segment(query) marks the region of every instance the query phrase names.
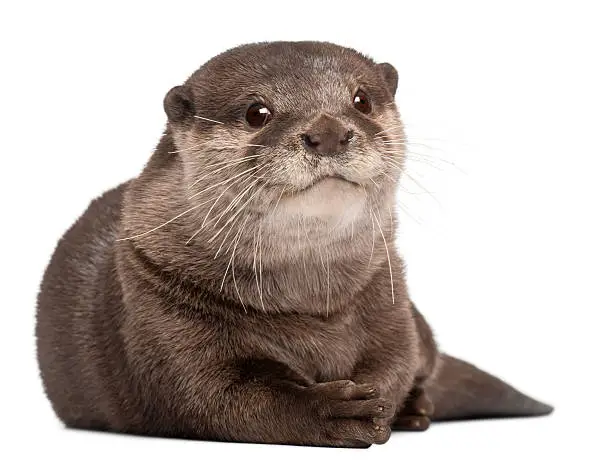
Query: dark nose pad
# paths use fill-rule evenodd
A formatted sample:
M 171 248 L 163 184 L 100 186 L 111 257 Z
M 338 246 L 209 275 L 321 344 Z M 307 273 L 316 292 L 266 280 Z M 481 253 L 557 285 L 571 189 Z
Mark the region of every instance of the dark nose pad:
M 344 151 L 354 135 L 353 130 L 348 129 L 338 121 L 327 117 L 323 117 L 312 126 L 310 130 L 302 135 L 302 139 L 306 149 L 319 155 L 324 156 L 328 156 L 340 153 Z

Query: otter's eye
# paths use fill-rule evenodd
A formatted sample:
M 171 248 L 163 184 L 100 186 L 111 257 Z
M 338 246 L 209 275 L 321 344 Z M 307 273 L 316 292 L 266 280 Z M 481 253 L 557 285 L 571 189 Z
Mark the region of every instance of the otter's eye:
M 247 122 L 251 127 L 258 128 L 262 127 L 268 123 L 271 118 L 272 113 L 267 107 L 260 103 L 253 103 L 248 109 L 245 117 Z
M 370 101 L 366 94 L 362 90 L 358 90 L 354 97 L 353 103 L 355 108 L 361 112 L 365 114 L 369 114 L 372 110 L 372 106 Z

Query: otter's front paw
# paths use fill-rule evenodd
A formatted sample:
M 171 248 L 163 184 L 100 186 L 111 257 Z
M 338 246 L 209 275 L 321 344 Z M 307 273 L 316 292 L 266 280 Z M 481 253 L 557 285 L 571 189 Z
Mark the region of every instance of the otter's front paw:
M 390 422 L 395 410 L 393 404 L 389 401 L 380 397 L 378 391 L 370 385 L 356 384 L 348 379 L 334 382 L 320 383 L 307 388 L 307 392 L 312 399 L 311 403 L 322 422 L 322 434 L 325 444 L 346 447 L 368 447 L 373 444 L 382 444 L 388 441 L 391 433 Z

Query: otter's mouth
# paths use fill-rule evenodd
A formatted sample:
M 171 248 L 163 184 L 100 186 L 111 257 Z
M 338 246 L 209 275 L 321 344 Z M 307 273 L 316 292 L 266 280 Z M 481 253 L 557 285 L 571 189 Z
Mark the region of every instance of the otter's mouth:
M 331 175 L 325 175 L 318 178 L 306 187 L 302 188 L 299 192 L 305 192 L 323 184 L 327 183 L 331 184 L 335 183 L 344 184 L 349 184 L 359 188 L 360 184 L 357 183 L 337 174 Z

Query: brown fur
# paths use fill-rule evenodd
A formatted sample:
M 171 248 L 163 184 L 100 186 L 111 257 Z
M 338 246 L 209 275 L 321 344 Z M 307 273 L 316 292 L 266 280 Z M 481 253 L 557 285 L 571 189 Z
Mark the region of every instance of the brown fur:
M 393 141 L 404 138 L 394 100 L 398 74 L 389 64 L 378 64 L 355 51 L 322 42 L 276 43 L 245 45 L 215 57 L 167 95 L 164 104 L 169 121 L 167 129 L 149 163 L 138 177 L 98 198 L 60 242 L 45 275 L 39 297 L 37 326 L 38 354 L 45 389 L 57 415 L 69 426 L 142 434 L 236 441 L 358 447 L 385 442 L 393 428 L 425 429 L 431 417 L 478 417 L 484 411 L 465 398 L 458 407 L 446 391 L 453 379 L 472 367 L 444 355 L 441 362 L 431 330 L 409 299 L 400 258 L 394 244 L 394 196 L 404 153 Z M 532 412 L 523 412 L 524 397 L 492 377 L 482 375 L 483 393 L 498 386 L 510 403 L 499 415 L 547 413 L 550 409 L 533 401 Z M 270 124 L 254 130 L 244 122 L 244 112 L 255 101 L 271 106 L 273 115 Z M 352 108 L 352 97 L 357 89 L 365 90 L 372 102 L 373 111 L 366 115 Z M 337 137 L 323 142 L 324 151 L 303 145 L 304 133 Z M 456 374 L 441 384 L 435 376 L 444 377 L 457 366 Z M 435 405 L 446 401 L 445 408 L 433 410 L 431 394 Z

